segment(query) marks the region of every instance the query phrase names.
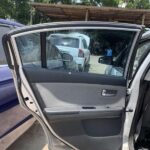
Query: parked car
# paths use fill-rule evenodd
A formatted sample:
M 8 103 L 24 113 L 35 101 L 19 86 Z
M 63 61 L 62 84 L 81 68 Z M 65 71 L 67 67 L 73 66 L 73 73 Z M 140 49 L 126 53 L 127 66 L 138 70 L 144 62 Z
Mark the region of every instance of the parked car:
M 90 52 L 88 48 L 89 42 L 88 44 L 89 39 L 86 35 L 86 38 L 85 35 L 77 33 L 63 34 L 55 33 L 57 34 L 51 34 L 48 38 L 54 46 L 55 45 L 60 51 L 60 52 L 64 53 L 64 52 L 69 54 L 73 57 L 73 61 L 74 61 L 76 65 L 74 65 L 75 69 L 78 71 L 84 71 L 86 65 L 88 65 L 90 60 Z
M 150 109 L 150 104 L 149 100 L 150 96 L 150 33 L 142 36 L 144 30 L 144 26 L 131 24 L 111 22 L 84 22 L 73 22 L 51 23 L 26 27 L 8 33 L 3 36 L 3 43 L 9 67 L 12 71 L 16 87 L 18 91 L 18 97 L 22 106 L 37 118 L 45 131 L 48 142 L 49 149 L 98 150 L 129 150 L 150 149 L 150 119 L 149 115 Z M 65 68 L 61 70 L 57 68 L 51 69 L 52 64 L 48 64 L 48 59 L 51 55 L 51 51 L 56 54 L 52 56 L 52 60 L 58 60 L 71 63 L 73 60 L 70 55 L 72 54 L 72 46 L 68 51 L 69 54 L 64 58 L 51 47 L 47 47 L 49 41 L 47 39 L 50 35 L 53 36 L 58 32 L 68 39 L 68 35 L 63 33 L 74 32 L 83 33 L 93 39 L 103 44 L 108 43 L 112 49 L 112 62 L 106 63 L 99 61 L 100 55 L 92 55 L 90 59 L 89 71 L 78 72 Z M 111 65 L 113 68 L 118 67 L 122 69 L 121 75 L 106 73 L 106 68 Z M 28 62 L 28 58 L 25 59 L 22 52 L 23 46 L 28 47 L 29 45 L 33 45 L 32 49 L 28 50 L 28 53 L 33 56 Z M 122 48 L 114 50 L 119 40 L 120 47 L 126 47 L 126 55 L 124 54 L 120 59 L 116 59 L 119 54 L 125 50 Z M 31 37 L 27 39 L 30 41 L 27 45 L 20 46 L 19 41 L 26 36 Z M 34 46 L 36 42 L 32 37 L 35 33 L 39 39 L 38 45 Z M 33 51 L 37 51 L 39 55 L 33 55 Z M 64 43 L 62 47 L 58 44 L 62 48 L 66 47 Z M 35 60 L 39 62 L 39 64 L 35 63 Z M 59 44 L 59 38 L 56 38 Z
M 2 36 L 11 30 L 16 28 L 18 27 L 22 27 L 23 25 L 21 24 L 6 20 L 2 19 L 0 19 L 0 94 L 1 92 L 0 97 L 0 106 L 1 106 L 8 103 L 9 102 L 13 101 L 17 101 L 17 97 L 15 87 L 14 87 L 12 75 L 9 68 L 8 67 L 6 60 L 6 56 L 5 56 L 2 44 Z

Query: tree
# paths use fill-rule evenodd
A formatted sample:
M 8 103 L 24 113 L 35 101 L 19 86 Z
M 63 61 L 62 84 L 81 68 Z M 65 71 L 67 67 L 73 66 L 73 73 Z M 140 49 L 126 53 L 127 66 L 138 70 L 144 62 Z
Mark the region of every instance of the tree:
M 93 0 L 99 4 L 101 4 L 101 6 L 112 7 L 118 7 L 119 3 L 119 0 Z
M 127 8 L 131 8 L 142 9 L 149 9 L 150 8 L 150 4 L 149 0 L 129 0 L 129 2 L 127 4 Z
M 119 0 L 81 0 L 81 2 L 85 5 L 91 5 L 100 6 L 113 7 L 118 7 L 119 3 Z
M 48 21 L 46 20 L 49 18 L 42 16 L 42 21 L 40 16 L 43 15 L 35 11 L 34 13 L 31 11 L 32 9 L 29 2 L 33 0 L 0 0 L 0 18 L 9 18 L 14 19 L 24 24 L 28 24 L 30 22 L 30 18 L 32 14 L 33 16 L 33 22 L 36 23 Z M 127 2 L 127 8 L 132 8 L 145 9 L 149 9 L 150 7 L 150 5 L 149 0 L 80 0 L 80 4 L 83 5 L 87 5 L 111 7 L 118 7 L 119 3 L 122 2 Z M 74 0 L 34 0 L 34 2 L 47 3 L 56 4 L 60 3 L 65 4 L 77 4 L 76 2 L 78 1 Z
M 10 17 L 12 16 L 14 11 L 12 10 L 14 10 L 14 6 L 12 1 L 10 0 L 0 0 L 0 18 L 4 18 L 4 19 L 8 18 L 12 18 Z
M 30 9 L 29 0 L 0 0 L 0 18 L 8 19 L 7 18 L 18 20 L 17 21 L 24 24 L 28 24 L 30 19 Z
M 29 0 L 14 0 L 14 5 L 15 5 L 14 9 L 14 13 L 13 18 L 20 22 L 24 24 L 28 24 L 30 19 L 30 12 L 31 8 L 29 4 Z
M 77 3 L 77 0 L 49 0 L 50 3 L 56 3 L 54 4 L 62 2 L 60 3 L 64 4 L 74 4 L 89 5 L 94 5 L 109 6 L 116 6 L 114 7 L 118 6 L 119 2 L 119 0 L 80 0 L 80 3 Z

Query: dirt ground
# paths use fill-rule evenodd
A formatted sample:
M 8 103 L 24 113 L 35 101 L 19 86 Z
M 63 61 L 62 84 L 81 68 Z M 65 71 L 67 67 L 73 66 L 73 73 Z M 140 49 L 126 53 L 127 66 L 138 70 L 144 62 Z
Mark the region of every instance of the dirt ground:
M 96 56 L 92 55 L 90 57 L 90 64 L 89 62 L 90 66 L 90 67 L 88 71 L 90 73 L 104 74 L 105 74 L 105 70 L 108 65 L 106 65 L 98 63 L 98 60 L 100 56 Z

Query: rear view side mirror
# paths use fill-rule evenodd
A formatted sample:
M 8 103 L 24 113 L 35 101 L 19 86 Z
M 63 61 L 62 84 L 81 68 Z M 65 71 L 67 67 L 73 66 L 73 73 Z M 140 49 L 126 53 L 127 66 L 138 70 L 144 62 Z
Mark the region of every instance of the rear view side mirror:
M 98 63 L 105 64 L 105 57 L 99 57 L 98 62 Z
M 107 65 L 112 65 L 112 57 L 101 56 L 100 58 L 99 56 L 98 63 L 99 63 Z
M 63 53 L 61 54 L 63 62 L 72 62 L 73 61 L 73 57 L 69 54 L 67 53 Z

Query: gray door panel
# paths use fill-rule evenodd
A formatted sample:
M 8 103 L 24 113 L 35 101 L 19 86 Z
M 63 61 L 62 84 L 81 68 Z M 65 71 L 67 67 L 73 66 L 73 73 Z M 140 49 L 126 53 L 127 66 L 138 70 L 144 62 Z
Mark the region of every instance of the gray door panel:
M 58 108 L 54 107 L 46 108 L 44 109 L 44 113 L 48 116 L 50 120 L 55 121 L 68 120 L 72 120 L 72 117 L 74 120 L 81 119 L 85 119 L 102 118 L 113 118 L 120 117 L 122 113 L 122 110 L 124 109 L 118 108 L 119 109 L 114 109 L 103 107 L 104 108 L 100 107 L 98 107 L 98 106 L 93 109 L 88 108 L 84 109 L 83 107 L 77 107 L 79 108 L 73 107 L 56 107 Z M 73 110 L 70 110 L 71 109 Z
M 112 128 L 107 133 L 107 129 L 106 124 L 102 126 L 98 126 L 101 124 L 97 124 L 97 129 L 96 127 L 95 132 L 99 132 L 101 134 L 94 136 L 88 135 L 84 128 L 86 128 L 78 121 L 70 121 L 68 122 L 50 123 L 52 126 L 55 132 L 65 139 L 65 140 L 74 145 L 79 149 L 82 150 L 119 150 L 121 147 L 121 142 L 122 144 L 121 134 L 118 134 L 118 130 L 120 130 L 120 129 L 117 124 L 112 125 L 115 130 L 116 133 L 113 133 Z M 109 120 L 110 122 L 107 122 L 107 124 L 111 124 L 111 122 L 113 120 Z M 90 129 L 91 130 L 93 130 L 94 129 L 92 125 Z M 104 120 L 99 121 L 99 123 L 103 121 L 106 121 Z M 116 122 L 116 119 L 115 122 L 118 123 L 120 122 Z M 116 131 L 116 129 L 114 128 L 118 128 Z M 100 130 L 97 130 L 98 129 Z M 116 135 L 113 135 L 114 134 Z
M 42 100 L 44 100 L 44 104 L 46 108 L 53 107 L 66 107 L 66 106 L 70 107 L 75 105 L 83 107 L 86 106 L 102 106 L 114 108 L 121 107 L 121 108 L 125 106 L 125 98 L 124 96 L 126 89 L 125 87 L 117 86 L 105 85 L 91 84 L 71 83 L 34 83 L 33 86 L 41 96 Z M 102 91 L 105 90 L 105 89 L 117 91 L 117 93 L 113 96 L 102 96 Z
M 35 76 L 37 70 L 33 71 L 35 70 L 27 68 L 24 70 L 27 77 L 30 80 L 31 86 L 48 121 L 55 132 L 61 137 L 73 145 L 81 150 L 89 150 L 93 149 L 98 150 L 102 149 L 105 150 L 119 150 L 121 146 L 122 140 L 122 132 L 124 113 L 125 102 L 126 88 L 123 79 L 118 79 L 122 82 L 118 82 L 119 85 L 113 84 L 113 78 L 111 84 L 113 85 L 109 85 L 107 80 L 102 79 L 96 83 L 96 80 L 93 81 L 89 75 L 85 81 L 87 82 L 80 82 L 80 78 L 76 77 L 73 80 L 77 83 L 72 83 L 70 79 L 65 83 L 63 79 L 57 80 L 58 74 L 54 75 L 50 74 L 50 71 L 43 69 Z M 113 96 L 103 96 L 102 94 L 103 90 L 111 90 L 116 92 Z M 41 79 L 43 73 L 45 77 Z M 57 142 L 56 145 L 60 145 Z

